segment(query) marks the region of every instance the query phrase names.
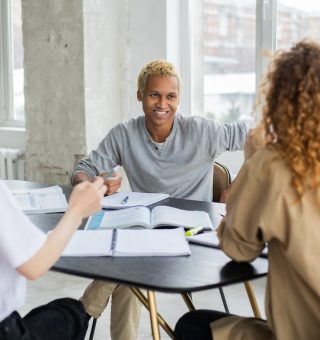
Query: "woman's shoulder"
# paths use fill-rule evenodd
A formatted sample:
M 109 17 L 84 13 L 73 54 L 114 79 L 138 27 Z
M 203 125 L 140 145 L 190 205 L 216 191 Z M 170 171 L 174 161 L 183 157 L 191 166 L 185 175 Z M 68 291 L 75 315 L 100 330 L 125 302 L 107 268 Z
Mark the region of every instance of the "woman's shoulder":
M 268 164 L 271 166 L 279 166 L 283 164 L 284 163 L 283 159 L 278 151 L 274 149 L 267 146 L 257 150 L 250 160 L 255 164 L 255 166 L 259 165 L 264 166 Z
M 276 150 L 267 146 L 260 149 L 246 162 L 248 167 L 252 172 L 264 177 L 265 178 L 272 178 L 276 177 L 280 180 L 285 180 L 285 178 L 291 178 L 290 171 L 286 161 L 279 151 Z

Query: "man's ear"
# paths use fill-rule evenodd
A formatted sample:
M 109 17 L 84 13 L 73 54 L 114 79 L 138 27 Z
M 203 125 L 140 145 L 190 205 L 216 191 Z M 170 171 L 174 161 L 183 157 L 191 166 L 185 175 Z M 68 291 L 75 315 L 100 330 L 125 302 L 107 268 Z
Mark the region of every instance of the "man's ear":
M 142 95 L 140 91 L 138 89 L 137 94 L 137 99 L 140 103 L 142 100 Z

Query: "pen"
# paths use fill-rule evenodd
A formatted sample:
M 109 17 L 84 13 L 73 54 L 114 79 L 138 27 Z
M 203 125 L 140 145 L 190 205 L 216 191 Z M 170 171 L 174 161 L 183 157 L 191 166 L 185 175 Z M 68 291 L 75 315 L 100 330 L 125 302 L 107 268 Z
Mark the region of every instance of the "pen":
M 126 196 L 126 197 L 122 199 L 121 204 L 124 204 L 128 202 L 129 196 Z
M 198 227 L 197 227 L 190 229 L 189 230 L 185 232 L 185 236 L 193 236 L 198 234 L 202 232 L 203 232 L 204 228 L 200 226 Z

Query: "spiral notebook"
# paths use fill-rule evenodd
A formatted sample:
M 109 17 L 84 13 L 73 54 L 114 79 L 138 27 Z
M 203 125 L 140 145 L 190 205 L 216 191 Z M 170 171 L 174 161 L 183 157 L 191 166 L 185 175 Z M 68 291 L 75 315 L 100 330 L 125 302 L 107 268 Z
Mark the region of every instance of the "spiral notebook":
M 174 229 L 148 230 L 143 229 L 135 230 L 80 230 L 76 231 L 61 256 L 103 256 L 126 257 L 164 256 L 185 256 L 191 254 L 188 242 L 185 237 L 183 228 L 178 228 Z

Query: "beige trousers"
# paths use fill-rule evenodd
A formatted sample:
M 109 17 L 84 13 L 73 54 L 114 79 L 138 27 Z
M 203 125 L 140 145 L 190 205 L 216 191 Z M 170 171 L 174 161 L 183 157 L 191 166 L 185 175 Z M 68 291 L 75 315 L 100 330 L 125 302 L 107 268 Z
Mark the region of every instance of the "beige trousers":
M 101 314 L 105 309 L 108 303 L 110 296 L 112 296 L 111 309 L 110 334 L 112 340 L 136 340 L 140 316 L 141 304 L 130 288 L 122 285 L 115 284 L 94 280 L 86 289 L 80 300 L 84 305 L 87 313 L 95 318 L 99 318 Z

